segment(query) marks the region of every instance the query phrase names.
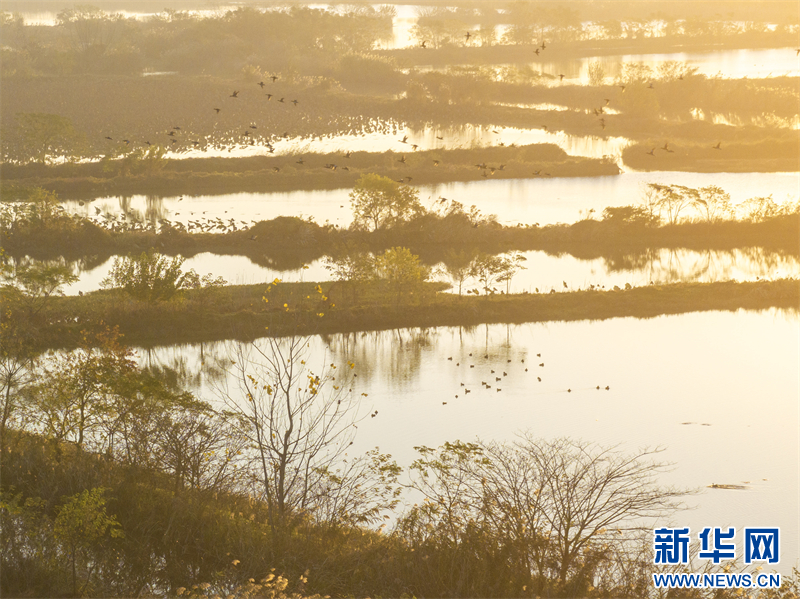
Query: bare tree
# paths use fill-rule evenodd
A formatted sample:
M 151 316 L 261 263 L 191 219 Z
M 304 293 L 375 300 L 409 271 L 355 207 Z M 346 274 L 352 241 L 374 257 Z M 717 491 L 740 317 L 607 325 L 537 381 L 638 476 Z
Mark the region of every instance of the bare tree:
M 479 562 L 500 554 L 511 578 L 537 585 L 538 590 L 583 593 L 596 575 L 619 578 L 621 571 L 631 567 L 626 556 L 636 555 L 648 520 L 663 516 L 679 506 L 678 499 L 687 492 L 658 486 L 656 478 L 667 466 L 652 459 L 662 450 L 642 449 L 630 454 L 569 439 L 539 440 L 526 436 L 511 444 L 450 442 L 437 449 L 417 447 L 421 457 L 412 464 L 410 486 L 426 498 L 399 521 L 398 530 L 412 545 L 446 548 L 453 562 L 478 567 Z
M 616 448 L 606 448 L 564 438 L 544 443 L 525 436 L 516 446 L 533 461 L 542 480 L 542 493 L 538 496 L 550 533 L 550 548 L 559 579 L 563 584 L 581 556 L 594 545 L 607 545 L 615 539 L 625 538 L 627 532 L 640 530 L 646 521 L 661 517 L 679 507 L 678 498 L 687 495 L 685 491 L 656 485 L 656 476 L 665 471 L 669 465 L 652 460 L 662 449 L 642 449 L 630 455 L 623 454 Z
M 239 417 L 244 425 L 243 431 L 249 442 L 252 464 L 251 475 L 259 494 L 266 500 L 272 526 L 288 524 L 293 516 L 314 511 L 324 499 L 330 487 L 330 473 L 336 470 L 355 434 L 356 422 L 365 415 L 360 414 L 361 395 L 352 389 L 354 363 L 348 361 L 341 369 L 332 363 L 321 363 L 320 374 L 315 373 L 307 363 L 310 352 L 310 338 L 293 336 L 282 338 L 269 338 L 260 343 L 237 346 L 228 379 L 218 388 L 218 393 L 229 409 Z M 229 388 L 229 380 L 236 388 Z

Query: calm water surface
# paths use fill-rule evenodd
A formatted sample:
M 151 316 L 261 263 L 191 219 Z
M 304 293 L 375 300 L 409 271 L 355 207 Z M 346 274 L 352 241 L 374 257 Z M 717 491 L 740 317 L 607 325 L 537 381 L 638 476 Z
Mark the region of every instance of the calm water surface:
M 769 311 L 707 312 L 644 319 L 626 318 L 609 320 L 388 331 L 312 338 L 308 364 L 357 362 L 357 393 L 366 393 L 364 412 L 379 410 L 378 417 L 360 422 L 354 453 L 378 446 L 406 468 L 414 458 L 413 446 L 434 446 L 457 439 L 511 440 L 521 431 L 549 439 L 568 436 L 632 451 L 647 445 L 667 448 L 662 458 L 676 465 L 660 482 L 700 490 L 687 501 L 697 509 L 678 513 L 672 521 L 679 526 L 781 526 L 781 570 L 785 575 L 799 558 L 798 529 L 800 454 L 800 318 L 796 312 Z M 222 364 L 234 347 L 234 342 L 166 347 L 139 352 L 144 363 L 169 365 L 185 372 L 200 396 L 219 404 L 216 390 L 225 376 L 214 373 L 215 356 Z M 711 483 L 746 485 L 745 491 L 710 489 Z
M 576 222 L 593 210 L 598 217 L 606 207 L 638 204 L 647 183 L 676 184 L 694 188 L 716 185 L 728 192 L 734 204 L 756 197 L 771 195 L 776 202 L 795 201 L 800 197 L 800 173 L 698 173 L 658 171 L 654 172 L 627 172 L 616 176 L 598 177 L 503 179 L 419 186 L 420 199 L 425 206 L 432 207 L 440 197 L 460 202 L 468 207 L 474 205 L 485 214 L 495 214 L 502 224 L 547 224 Z M 329 222 L 340 227 L 348 227 L 352 221 L 349 199 L 350 188 L 329 190 L 224 194 L 209 196 L 149 196 L 103 197 L 88 201 L 68 201 L 63 204 L 71 212 L 99 219 L 102 214 L 118 215 L 125 214 L 131 219 L 155 223 L 162 218 L 187 224 L 193 220 L 220 218 L 227 222 L 233 217 L 240 228 L 253 221 L 268 220 L 282 215 L 312 217 L 319 223 Z
M 745 281 L 791 277 L 800 278 L 800 258 L 768 252 L 761 248 L 748 248 L 729 251 L 652 250 L 641 254 L 589 260 L 582 260 L 568 254 L 550 255 L 541 251 L 519 252 L 525 257 L 524 268 L 516 274 L 507 288 L 506 283 L 495 283 L 498 291 L 541 293 L 569 291 L 587 289 L 590 285 L 607 288 L 678 282 L 714 282 L 730 280 Z M 254 263 L 246 256 L 228 256 L 202 253 L 186 259 L 183 270 L 195 269 L 200 275 L 211 274 L 237 285 L 265 283 L 278 278 L 285 282 L 331 280 L 331 272 L 326 269 L 324 260 L 316 260 L 299 269 L 279 270 Z M 110 258 L 101 264 L 90 268 L 75 267 L 79 280 L 64 290 L 67 295 L 89 292 L 100 288 L 102 280 L 109 274 L 115 258 Z M 443 264 L 434 266 L 432 279 L 452 282 L 442 271 Z M 477 281 L 469 279 L 463 283 L 463 292 L 480 287 Z M 449 292 L 458 293 L 457 285 Z

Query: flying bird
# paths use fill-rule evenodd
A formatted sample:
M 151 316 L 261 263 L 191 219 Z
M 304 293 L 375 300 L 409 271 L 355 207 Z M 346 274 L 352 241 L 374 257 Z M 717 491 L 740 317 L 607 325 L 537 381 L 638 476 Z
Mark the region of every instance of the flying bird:
M 714 146 L 711 147 L 714 149 L 721 150 L 721 142 L 719 142 Z
M 235 90 L 229 97 L 236 98 L 238 98 L 239 91 Z

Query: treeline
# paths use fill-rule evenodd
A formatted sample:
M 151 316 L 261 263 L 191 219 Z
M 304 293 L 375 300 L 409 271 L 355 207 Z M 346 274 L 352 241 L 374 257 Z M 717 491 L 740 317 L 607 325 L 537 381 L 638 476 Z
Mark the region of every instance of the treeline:
M 352 207 L 362 215 L 351 228 L 343 229 L 293 217 L 280 217 L 232 232 L 212 233 L 177 222 L 128 223 L 117 219 L 96 222 L 87 218 L 66 214 L 54 195 L 39 188 L 22 192 L 29 201 L 5 203 L 0 218 L 1 247 L 8 256 L 50 260 L 90 260 L 97 264 L 112 255 L 137 254 L 152 248 L 168 255 L 192 256 L 201 252 L 248 256 L 253 262 L 283 270 L 297 269 L 324 256 L 341 257 L 368 252 L 377 253 L 396 246 L 410 248 L 428 264 L 453 263 L 451 252 L 499 254 L 503 252 L 541 250 L 551 253 L 569 253 L 581 259 L 634 255 L 653 248 L 726 249 L 757 247 L 796 255 L 800 228 L 796 203 L 777 204 L 771 197 L 752 198 L 737 207 L 731 204 L 729 194 L 715 186 L 697 189 L 674 185 L 650 185 L 638 206 L 607 207 L 599 220 L 592 215 L 573 224 L 503 226 L 473 206 L 468 208 L 455 201 L 442 199 L 430 211 L 420 205 L 416 189 L 373 174 L 368 195 L 379 219 L 372 225 L 365 218 L 368 207 Z M 398 217 L 393 192 L 405 190 L 413 207 Z M 224 221 L 210 221 L 205 229 L 228 228 Z M 384 191 L 374 185 L 386 185 Z

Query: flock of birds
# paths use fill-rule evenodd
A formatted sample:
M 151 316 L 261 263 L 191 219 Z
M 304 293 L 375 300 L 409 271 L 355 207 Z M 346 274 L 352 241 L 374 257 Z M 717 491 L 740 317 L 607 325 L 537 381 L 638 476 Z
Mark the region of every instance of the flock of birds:
M 608 125 L 605 118 L 607 108 L 611 102 L 611 98 L 603 98 L 603 102 L 587 112 L 596 116 L 598 126 L 604 131 Z M 481 176 L 487 178 L 506 169 L 505 163 L 494 166 L 482 162 L 473 166 L 482 171 Z M 245 145 L 257 145 L 253 133 L 259 127 L 252 122 L 244 127 L 240 137 Z M 302 103 L 296 98 L 290 100 L 280 94 L 265 92 L 266 100 L 281 104 L 289 103 L 296 107 Z M 285 132 L 281 135 L 273 135 L 263 143 L 268 153 L 273 154 L 276 150 L 271 140 L 291 139 L 289 133 Z M 173 146 L 178 144 L 183 130 L 176 124 L 165 134 Z M 349 165 L 332 162 L 327 162 L 318 166 L 333 171 L 350 171 Z M 663 147 L 650 149 L 646 154 L 655 157 L 657 149 L 667 153 L 675 153 L 669 146 L 669 142 L 665 142 Z M 419 144 L 409 142 L 409 136 L 405 135 L 398 142 L 414 151 L 419 148 Z M 545 39 L 534 47 L 534 53 L 539 57 L 548 47 Z M 539 169 L 532 172 L 527 176 L 536 177 L 551 177 L 551 173 Z M 185 142 L 198 149 L 204 142 L 199 139 L 190 139 Z M 236 101 L 240 96 L 240 90 L 233 90 L 227 99 Z M 395 180 L 403 184 L 410 184 L 413 179 L 410 175 Z M 406 154 L 401 154 L 396 163 L 403 165 L 407 164 Z M 273 74 L 267 78 L 273 85 L 280 79 L 279 75 Z M 306 160 L 301 156 L 295 161 L 296 165 L 307 166 Z M 473 34 L 469 30 L 464 34 L 465 42 L 468 45 Z M 269 84 L 262 80 L 255 84 L 263 91 Z M 217 115 L 224 110 L 219 105 L 211 108 Z M 341 158 L 348 159 L 352 156 L 351 150 L 341 154 Z M 431 159 L 432 166 L 439 167 L 441 159 Z M 279 174 L 282 170 L 283 166 L 273 166 L 272 171 Z M 428 47 L 429 40 L 423 40 L 419 46 L 424 49 Z M 560 73 L 556 76 L 562 83 L 566 75 Z M 712 149 L 723 150 L 720 141 Z M 539 127 L 546 132 L 550 131 L 545 123 Z M 129 138 L 120 141 L 130 146 L 132 142 Z M 626 91 L 626 85 L 619 85 L 622 94 Z M 654 82 L 650 82 L 647 89 L 655 89 Z M 436 140 L 444 142 L 444 137 L 436 135 Z M 146 140 L 143 145 L 152 146 L 150 141 Z M 111 136 L 105 136 L 107 140 L 114 141 Z M 683 80 L 683 74 L 677 78 Z M 500 134 L 496 129 L 492 133 Z M 506 145 L 501 142 L 499 146 Z
M 480 378 L 486 378 L 477 383 L 460 382 L 461 391 L 455 394 L 454 398 L 465 397 L 476 389 L 487 391 L 493 389 L 497 393 L 503 392 L 503 388 L 499 386 L 507 379 L 512 368 L 513 360 L 507 358 L 502 370 L 497 366 L 492 367 L 489 353 L 483 353 L 483 364 L 478 364 L 478 368 L 488 368 L 490 372 L 482 374 Z M 523 373 L 529 373 L 529 368 L 525 366 L 525 359 L 521 358 L 519 363 Z M 594 390 L 610 390 L 610 385 L 597 385 Z M 469 369 L 476 369 L 476 364 L 465 361 L 463 366 L 469 366 Z M 545 361 L 538 362 L 538 368 L 545 368 Z M 536 379 L 539 384 L 543 381 L 542 377 L 537 374 Z M 455 362 L 455 367 L 462 367 L 461 360 Z M 470 362 L 480 361 L 481 355 L 469 361 Z M 569 387 L 564 391 L 571 394 L 574 390 Z M 537 359 L 542 359 L 542 353 L 536 353 Z M 450 356 L 446 361 L 454 362 L 454 357 Z M 469 353 L 467 358 L 473 358 L 473 353 Z M 442 405 L 448 405 L 448 401 L 442 401 Z
M 112 214 L 94 206 L 95 215 L 92 221 L 102 228 L 116 233 L 129 232 L 146 232 L 157 233 L 166 229 L 171 229 L 186 233 L 229 233 L 248 229 L 258 223 L 254 219 L 249 222 L 232 218 L 224 219 L 220 217 L 199 217 L 195 219 L 188 219 L 185 224 L 179 220 L 170 220 L 165 218 L 149 219 L 139 218 L 135 215 L 126 213 Z M 180 216 L 181 212 L 176 212 L 174 216 Z M 189 216 L 194 216 L 196 212 L 190 212 Z M 180 197 L 178 201 L 182 201 L 184 197 Z M 255 239 L 256 235 L 250 238 Z M 202 214 L 206 214 L 205 210 Z

